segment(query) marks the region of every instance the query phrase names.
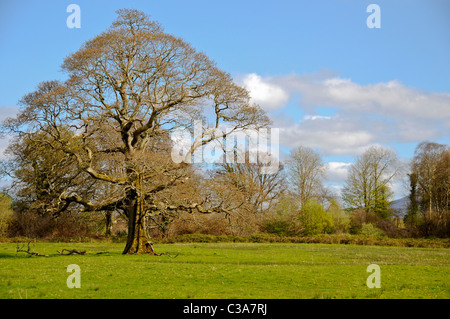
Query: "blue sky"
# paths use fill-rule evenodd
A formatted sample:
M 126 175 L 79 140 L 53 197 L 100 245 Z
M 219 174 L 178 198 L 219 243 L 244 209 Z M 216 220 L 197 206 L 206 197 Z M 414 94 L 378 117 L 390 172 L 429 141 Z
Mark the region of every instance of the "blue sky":
M 401 158 L 412 158 L 415 146 L 422 140 L 430 140 L 450 145 L 450 1 L 440 0 L 416 1 L 412 0 L 366 1 L 359 0 L 285 1 L 245 0 L 211 1 L 105 1 L 65 1 L 59 0 L 37 1 L 3 0 L 0 5 L 0 120 L 14 113 L 18 100 L 44 80 L 65 79 L 59 68 L 66 56 L 75 51 L 86 41 L 106 29 L 116 17 L 115 10 L 122 8 L 135 8 L 143 11 L 162 24 L 167 32 L 181 37 L 216 61 L 220 68 L 228 72 L 241 84 L 248 88 L 254 100 L 262 105 L 274 119 L 274 126 L 282 128 L 280 138 L 283 152 L 300 144 L 318 149 L 330 165 L 330 182 L 337 185 L 343 181 L 348 164 L 369 145 L 380 144 L 395 148 Z M 67 6 L 73 2 L 81 7 L 81 29 L 69 29 L 66 24 Z M 378 4 L 381 10 L 381 29 L 369 29 L 365 21 L 369 15 L 365 8 L 372 3 Z

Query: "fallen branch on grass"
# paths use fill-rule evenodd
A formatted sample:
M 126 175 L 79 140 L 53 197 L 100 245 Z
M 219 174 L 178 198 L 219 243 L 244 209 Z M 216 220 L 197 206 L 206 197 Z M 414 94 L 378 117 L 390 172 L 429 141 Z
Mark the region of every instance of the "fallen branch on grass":
M 175 256 L 173 256 L 168 253 L 155 253 L 156 256 L 159 256 L 166 255 L 172 258 L 176 258 L 179 254 L 178 252 Z
M 166 255 L 172 258 L 176 258 L 178 255 L 180 253 L 177 253 L 177 255 L 173 256 L 168 253 L 156 253 L 153 247 L 153 243 L 151 242 L 147 242 L 146 245 L 150 248 L 152 252 L 155 256 L 159 256 Z
M 26 245 L 24 243 L 19 249 L 19 245 L 17 242 L 16 251 L 16 256 L 18 252 L 24 252 L 30 255 L 31 256 L 39 256 L 48 257 L 48 255 L 43 255 L 39 253 L 34 251 L 35 244 L 33 244 L 33 249 L 34 250 L 30 251 L 30 243 L 32 242 L 28 242 L 27 246 L 27 250 L 23 250 L 22 248 Z
M 61 255 L 68 255 L 75 254 L 86 255 L 86 251 L 82 251 L 75 249 L 67 250 L 69 249 L 62 249 L 62 251 L 57 250 L 57 252 Z

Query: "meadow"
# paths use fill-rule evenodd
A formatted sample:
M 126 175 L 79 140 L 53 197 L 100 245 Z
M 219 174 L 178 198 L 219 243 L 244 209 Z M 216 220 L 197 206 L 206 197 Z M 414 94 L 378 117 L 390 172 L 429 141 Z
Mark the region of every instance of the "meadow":
M 158 252 L 169 254 L 160 256 L 140 255 L 121 255 L 124 243 L 100 242 L 68 243 L 37 242 L 34 246 L 36 251 L 49 257 L 29 256 L 24 252 L 15 253 L 16 244 L 11 242 L 0 243 L 0 299 L 48 299 L 134 298 L 186 299 L 191 298 L 233 299 L 283 299 L 336 298 L 340 299 L 407 298 L 446 299 L 450 297 L 450 250 L 446 248 L 399 247 L 329 244 L 279 243 L 175 243 L 154 245 Z M 381 288 L 368 288 L 366 282 L 368 276 L 367 267 L 370 263 L 379 265 L 381 272 Z M 66 281 L 70 274 L 66 267 L 71 264 L 79 265 L 81 272 L 81 288 L 68 288 Z M 86 255 L 60 255 L 57 250 L 65 249 L 86 250 Z

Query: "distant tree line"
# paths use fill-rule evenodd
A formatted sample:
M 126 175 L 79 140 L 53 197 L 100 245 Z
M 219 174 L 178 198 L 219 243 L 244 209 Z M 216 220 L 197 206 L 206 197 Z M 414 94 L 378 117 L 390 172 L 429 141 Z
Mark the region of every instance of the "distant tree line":
M 265 161 L 251 160 L 249 156 L 241 163 L 229 163 L 215 164 L 213 168 L 191 167 L 179 185 L 164 193 L 160 200 L 172 203 L 182 203 L 190 199 L 205 196 L 210 204 L 225 209 L 216 213 L 212 210 L 207 214 L 161 207 L 157 212 L 146 216 L 145 227 L 148 234 L 153 237 L 167 237 L 190 233 L 244 235 L 263 232 L 287 236 L 300 236 L 321 234 L 346 233 L 400 237 L 449 237 L 449 227 L 450 151 L 448 146 L 430 142 L 422 142 L 417 146 L 414 157 L 409 164 L 400 163 L 394 151 L 380 146 L 369 147 L 362 155 L 356 157 L 349 169 L 347 179 L 340 195 L 326 185 L 326 167 L 319 153 L 310 148 L 301 146 L 294 149 L 275 174 L 260 174 Z M 8 152 L 13 158 L 3 163 L 3 172 L 13 176 L 14 199 L 3 194 L 0 218 L 0 231 L 3 236 L 60 237 L 99 235 L 103 236 L 127 234 L 126 217 L 113 207 L 100 211 L 87 212 L 75 204 L 60 210 L 62 192 L 68 187 L 77 187 L 79 193 L 88 198 L 95 198 L 98 193 L 114 193 L 105 185 L 90 182 L 79 173 L 73 163 L 63 161 L 65 155 L 49 150 L 38 152 L 30 139 L 23 139 L 10 145 Z M 403 176 L 408 176 L 410 190 L 406 217 L 399 218 L 391 206 L 393 184 Z M 170 147 L 164 147 L 164 152 L 169 156 Z M 162 139 L 166 145 L 172 142 L 168 139 Z

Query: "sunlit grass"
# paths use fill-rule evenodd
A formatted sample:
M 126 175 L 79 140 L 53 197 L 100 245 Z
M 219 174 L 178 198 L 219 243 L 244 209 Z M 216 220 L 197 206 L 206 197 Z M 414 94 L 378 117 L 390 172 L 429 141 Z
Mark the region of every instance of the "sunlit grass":
M 15 254 L 15 243 L 0 243 L 0 298 L 195 298 L 431 298 L 450 298 L 449 278 L 450 250 L 445 248 L 418 248 L 348 245 L 307 244 L 217 243 L 160 244 L 155 247 L 159 252 L 167 252 L 171 256 L 122 255 L 123 243 L 37 243 L 35 251 L 50 257 L 29 257 L 24 253 Z M 381 268 L 381 288 L 368 288 L 365 281 L 369 275 L 366 271 L 368 264 L 378 264 Z M 68 288 L 66 282 L 68 276 L 67 267 L 71 263 L 81 267 L 81 288 Z M 56 251 L 64 248 L 86 250 L 88 255 L 61 256 Z

